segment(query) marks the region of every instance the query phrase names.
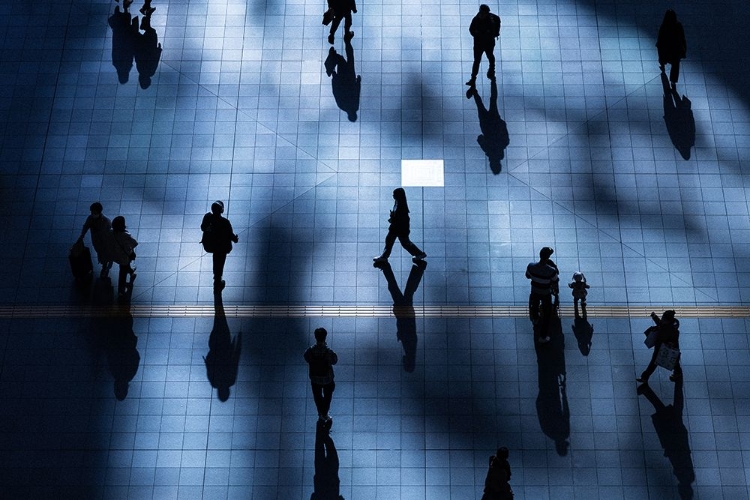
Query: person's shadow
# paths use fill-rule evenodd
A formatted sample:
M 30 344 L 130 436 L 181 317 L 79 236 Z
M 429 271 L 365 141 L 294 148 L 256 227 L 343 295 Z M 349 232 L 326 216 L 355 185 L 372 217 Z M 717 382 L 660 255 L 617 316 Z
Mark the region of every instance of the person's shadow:
M 673 144 L 684 160 L 690 159 L 690 153 L 695 144 L 695 137 L 696 133 L 694 116 L 691 107 L 691 102 L 684 94 L 681 98 L 675 88 L 672 88 L 665 73 L 661 73 L 661 78 L 664 94 L 663 98 L 664 102 L 664 119 L 668 133 Z
M 638 393 L 645 395 L 656 411 L 651 417 L 654 427 L 664 451 L 664 455 L 668 458 L 673 468 L 673 472 L 678 481 L 678 491 L 681 499 L 693 499 L 694 493 L 691 484 L 695 481 L 695 473 L 691 455 L 687 430 L 683 422 L 682 415 L 684 405 L 683 384 L 682 378 L 674 382 L 674 404 L 665 406 L 647 383 L 638 387 Z
M 101 319 L 100 328 L 100 334 L 107 360 L 108 367 L 114 379 L 114 394 L 117 400 L 123 401 L 128 395 L 130 381 L 134 378 L 138 370 L 140 362 L 140 355 L 137 349 L 138 338 L 133 331 L 133 317 L 130 311 L 129 301 L 112 307 L 109 314 Z
M 143 18 L 140 26 L 144 33 L 138 34 L 138 38 L 135 48 L 135 58 L 137 70 L 139 74 L 139 83 L 142 89 L 147 89 L 151 84 L 151 79 L 156 72 L 162 51 L 161 45 L 158 41 L 158 36 L 155 30 L 151 25 L 151 14 L 147 13 Z
M 584 356 L 588 356 L 591 348 L 594 329 L 592 325 L 585 319 L 580 316 L 576 317 L 572 326 L 572 329 L 577 341 L 580 352 Z
M 114 13 L 109 18 L 108 23 L 112 30 L 112 63 L 116 70 L 118 75 L 118 79 L 121 84 L 126 84 L 129 80 L 129 75 L 132 68 L 139 36 L 138 25 L 138 18 L 131 19 L 131 15 L 127 10 L 121 11 L 120 6 L 116 6 Z
M 539 390 L 536 405 L 540 426 L 545 435 L 554 440 L 557 453 L 561 456 L 567 455 L 569 444 L 568 439 L 570 435 L 570 413 L 568 405 L 566 390 L 566 368 L 564 348 L 565 344 L 561 320 L 554 314 L 549 322 L 549 329 L 547 333 L 551 339 L 548 343 L 535 343 L 538 366 L 538 380 Z
M 500 116 L 497 103 L 498 95 L 496 80 L 492 79 L 491 85 L 490 108 L 486 109 L 480 96 L 475 87 L 470 88 L 467 92 L 467 99 L 473 96 L 477 107 L 478 115 L 482 134 L 477 137 L 477 142 L 485 153 L 488 158 L 491 171 L 496 175 L 500 173 L 502 168 L 501 162 L 504 158 L 504 153 L 510 141 L 506 122 Z
M 217 389 L 218 399 L 223 402 L 228 400 L 230 393 L 230 389 L 236 382 L 241 349 L 241 332 L 233 339 L 229 329 L 223 305 L 221 294 L 214 294 L 215 307 L 214 324 L 209 339 L 209 353 L 203 357 L 206 367 L 207 377 L 212 386 Z
M 323 423 L 319 421 L 316 426 L 315 450 L 314 467 L 315 465 L 314 484 L 314 490 L 309 500 L 345 500 L 340 494 L 340 480 L 338 475 L 339 469 L 339 458 L 333 441 L 329 433 L 329 428 Z
M 346 58 L 337 53 L 333 47 L 330 48 L 329 54 L 324 63 L 327 75 L 332 78 L 332 89 L 334 97 L 338 107 L 347 114 L 348 119 L 352 122 L 356 121 L 360 103 L 361 76 L 356 75 L 355 68 L 354 52 L 350 40 L 345 40 L 345 46 Z
M 415 370 L 417 345 L 418 339 L 416 329 L 416 319 L 413 304 L 413 297 L 420 283 L 427 265 L 425 261 L 419 260 L 413 263 L 403 294 L 400 289 L 390 265 L 387 261 L 378 265 L 387 281 L 389 291 L 393 300 L 393 313 L 396 318 L 397 325 L 397 340 L 401 342 L 404 351 L 403 362 L 404 371 L 411 373 Z

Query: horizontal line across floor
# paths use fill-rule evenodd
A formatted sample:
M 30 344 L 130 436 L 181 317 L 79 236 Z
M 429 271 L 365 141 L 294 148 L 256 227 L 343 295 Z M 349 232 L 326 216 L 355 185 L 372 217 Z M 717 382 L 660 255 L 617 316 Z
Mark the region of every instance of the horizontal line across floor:
M 248 318 L 253 317 L 271 318 L 276 317 L 351 317 L 370 318 L 398 316 L 403 317 L 438 318 L 528 318 L 528 306 L 508 305 L 418 305 L 412 306 L 368 305 L 278 305 L 227 304 L 222 307 L 226 317 Z M 213 304 L 182 304 L 160 305 L 138 304 L 121 304 L 110 306 L 36 305 L 12 305 L 0 306 L 0 319 L 90 317 L 130 314 L 134 317 L 212 317 L 217 313 Z M 703 305 L 687 306 L 665 305 L 640 305 L 636 306 L 587 306 L 587 318 L 606 318 L 647 317 L 653 311 L 659 313 L 673 308 L 679 318 L 739 318 L 750 317 L 750 306 L 718 306 Z M 560 317 L 574 316 L 574 307 L 560 307 Z

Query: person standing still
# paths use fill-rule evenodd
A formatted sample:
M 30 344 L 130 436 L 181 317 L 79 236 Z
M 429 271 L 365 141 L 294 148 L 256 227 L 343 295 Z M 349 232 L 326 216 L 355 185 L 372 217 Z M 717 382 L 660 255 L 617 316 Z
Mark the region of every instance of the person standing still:
M 554 251 L 551 247 L 543 247 L 540 251 L 540 261 L 529 263 L 525 274 L 526 278 L 531 280 L 531 290 L 529 300 L 529 313 L 531 321 L 535 326 L 538 322 L 540 317 L 540 312 L 539 307 L 541 302 L 542 310 L 542 316 L 547 320 L 552 313 L 552 296 L 557 294 L 559 281 L 558 268 L 550 258 Z M 539 337 L 539 342 L 550 342 L 550 337 L 545 333 Z
M 332 425 L 332 419 L 329 414 L 332 397 L 335 387 L 333 366 L 338 362 L 338 357 L 336 353 L 326 345 L 327 330 L 323 328 L 318 328 L 313 332 L 317 343 L 305 350 L 304 357 L 309 366 L 309 375 L 313 397 L 319 416 L 319 422 L 328 425 Z
M 234 233 L 230 221 L 222 216 L 224 209 L 224 203 L 218 199 L 211 206 L 211 212 L 206 213 L 203 218 L 201 225 L 201 229 L 203 232 L 202 243 L 206 252 L 213 254 L 213 258 L 214 292 L 219 292 L 224 289 L 226 283 L 222 278 L 227 255 L 232 249 L 232 242 L 238 243 L 238 236 Z
M 352 13 L 357 13 L 356 3 L 355 0 L 328 0 L 328 6 L 333 9 L 335 14 L 332 22 L 328 38 L 329 44 L 334 44 L 334 35 L 343 18 L 345 22 L 345 31 L 344 40 L 348 41 L 352 39 L 354 35 L 354 31 L 351 31 L 352 19 Z
M 135 268 L 130 263 L 135 260 L 136 256 L 134 250 L 138 243 L 130 234 L 127 230 L 126 222 L 124 216 L 116 216 L 112 222 L 111 240 L 110 247 L 110 254 L 113 261 L 118 263 L 119 267 L 118 288 L 118 298 L 124 298 L 126 294 L 132 294 L 133 284 L 136 277 Z M 129 275 L 130 281 L 126 281 Z
M 398 238 L 403 247 L 412 255 L 414 261 L 423 260 L 427 254 L 421 250 L 413 243 L 409 240 L 410 228 L 410 223 L 409 210 L 404 188 L 396 188 L 393 192 L 394 205 L 390 213 L 389 222 L 390 224 L 388 233 L 385 240 L 385 246 L 382 254 L 374 258 L 374 265 L 376 266 L 387 261 L 389 257 L 396 239 Z
M 679 78 L 680 60 L 686 58 L 686 41 L 683 26 L 678 20 L 674 10 L 668 9 L 665 13 L 663 21 L 660 27 L 656 44 L 661 72 L 665 73 L 665 64 L 670 64 L 670 72 L 669 79 L 674 89 Z
M 94 202 L 90 207 L 91 214 L 87 217 L 78 240 L 82 242 L 87 231 L 91 230 L 91 238 L 92 244 L 97 254 L 97 260 L 103 266 L 99 277 L 102 279 L 106 278 L 112 265 L 112 261 L 108 255 L 107 241 L 112 225 L 110 219 L 103 215 L 103 205 L 99 202 Z
M 486 53 L 489 64 L 489 68 L 486 76 L 491 80 L 495 80 L 495 58 L 494 53 L 495 39 L 499 36 L 501 23 L 500 17 L 490 12 L 490 7 L 485 4 L 480 5 L 478 14 L 472 20 L 469 30 L 474 40 L 473 47 L 474 60 L 470 79 L 465 84 L 475 88 L 477 76 L 482 55 Z

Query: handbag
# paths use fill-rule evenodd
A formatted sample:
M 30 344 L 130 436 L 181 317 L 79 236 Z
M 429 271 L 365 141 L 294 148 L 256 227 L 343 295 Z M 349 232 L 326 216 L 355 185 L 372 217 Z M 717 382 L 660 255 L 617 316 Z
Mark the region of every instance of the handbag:
M 668 370 L 673 370 L 680 358 L 681 352 L 670 344 L 662 344 L 659 348 L 656 360 L 656 364 Z
M 335 12 L 333 8 L 329 7 L 324 13 L 322 23 L 324 25 L 328 25 L 331 23 L 335 16 Z

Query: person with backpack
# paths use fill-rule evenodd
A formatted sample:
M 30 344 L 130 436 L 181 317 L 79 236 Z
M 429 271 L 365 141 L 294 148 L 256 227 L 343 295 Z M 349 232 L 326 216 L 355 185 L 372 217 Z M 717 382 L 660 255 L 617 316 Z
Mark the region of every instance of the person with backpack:
M 218 293 L 225 288 L 226 284 L 222 277 L 227 255 L 232 249 L 232 242 L 238 243 L 238 236 L 234 233 L 230 221 L 222 216 L 224 209 L 224 203 L 218 199 L 211 206 L 211 212 L 205 214 L 201 224 L 201 228 L 203 235 L 201 242 L 206 252 L 213 254 L 214 293 Z
M 304 354 L 304 358 L 309 366 L 309 376 L 311 384 L 314 401 L 316 405 L 319 417 L 319 422 L 329 426 L 332 424 L 332 419 L 329 414 L 330 405 L 335 387 L 333 366 L 338 362 L 338 357 L 336 353 L 326 345 L 327 330 L 323 328 L 317 328 L 314 332 L 314 336 L 316 340 L 316 344 L 308 348 Z
M 476 79 L 478 72 L 482 54 L 486 53 L 489 64 L 489 68 L 486 76 L 491 80 L 495 80 L 495 60 L 494 53 L 495 39 L 499 37 L 500 31 L 501 21 L 498 15 L 490 13 L 490 7 L 485 4 L 480 5 L 478 14 L 472 20 L 469 30 L 474 40 L 473 49 L 474 59 L 470 80 L 465 83 L 473 88 L 476 84 Z

